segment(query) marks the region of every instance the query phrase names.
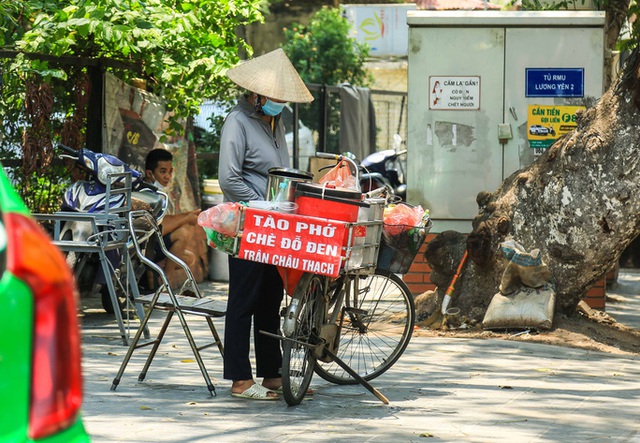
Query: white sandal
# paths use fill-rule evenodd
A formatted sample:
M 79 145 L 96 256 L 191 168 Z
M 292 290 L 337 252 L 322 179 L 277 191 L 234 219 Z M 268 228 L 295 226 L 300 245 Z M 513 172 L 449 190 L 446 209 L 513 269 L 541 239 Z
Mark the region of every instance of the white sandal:
M 277 392 L 273 390 L 268 389 L 261 385 L 256 383 L 251 386 L 241 393 L 237 393 L 231 392 L 233 397 L 248 399 L 253 400 L 270 401 L 275 400 L 279 400 L 279 396 L 270 396 L 269 393 L 277 394 Z

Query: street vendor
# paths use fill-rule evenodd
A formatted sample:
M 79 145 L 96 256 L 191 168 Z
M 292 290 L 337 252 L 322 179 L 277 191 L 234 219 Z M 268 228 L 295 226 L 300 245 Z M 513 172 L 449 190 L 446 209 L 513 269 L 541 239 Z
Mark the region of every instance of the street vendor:
M 285 138 L 285 129 L 280 115 L 287 102 L 307 103 L 314 99 L 287 56 L 281 48 L 243 63 L 229 70 L 226 75 L 235 83 L 246 91 L 225 119 L 221 134 L 219 165 L 219 183 L 226 201 L 234 202 L 258 200 L 266 200 L 268 170 L 275 167 L 289 167 L 289 156 Z M 282 356 L 279 340 L 258 332 L 262 330 L 278 334 L 280 322 L 279 312 L 284 292 L 282 280 L 275 266 L 236 258 L 229 255 L 229 292 L 225 324 L 224 351 L 224 378 L 232 381 L 231 394 L 236 397 L 257 400 L 278 400 L 282 383 L 281 372 Z M 252 321 L 253 321 L 256 368 L 256 376 L 263 379 L 261 385 L 254 380 L 249 354 Z

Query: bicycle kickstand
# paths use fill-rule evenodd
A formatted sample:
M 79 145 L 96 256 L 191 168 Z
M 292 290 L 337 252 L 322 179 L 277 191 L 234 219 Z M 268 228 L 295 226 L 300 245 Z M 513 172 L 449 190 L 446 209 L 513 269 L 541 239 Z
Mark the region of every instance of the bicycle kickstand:
M 358 374 L 350 367 L 329 349 L 325 348 L 324 350 L 332 359 L 336 363 L 357 381 L 373 394 L 380 400 L 385 404 L 388 405 L 389 403 L 388 399 L 379 391 Z

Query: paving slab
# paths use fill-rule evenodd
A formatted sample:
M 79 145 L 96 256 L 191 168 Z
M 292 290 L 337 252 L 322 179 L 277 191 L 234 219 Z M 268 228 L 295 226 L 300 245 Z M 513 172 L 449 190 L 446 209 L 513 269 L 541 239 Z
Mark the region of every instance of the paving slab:
M 95 442 L 405 442 L 429 441 L 436 442 L 640 442 L 640 357 L 613 355 L 591 351 L 518 341 L 414 337 L 400 360 L 386 373 L 371 383 L 391 401 L 386 406 L 360 385 L 346 386 L 333 385 L 315 376 L 311 385 L 316 391 L 313 399 L 291 408 L 283 400 L 272 402 L 247 401 L 230 396 L 230 382 L 222 379 L 222 361 L 216 347 L 203 351 L 205 362 L 216 385 L 217 397 L 210 396 L 177 320 L 173 322 L 144 382 L 139 382 L 137 378 L 147 352 L 144 348 L 134 355 L 116 391 L 109 390 L 127 349 L 117 335 L 117 328 L 113 318 L 97 309 L 85 309 L 83 320 L 85 398 L 83 412 L 86 427 Z M 204 293 L 225 299 L 226 284 L 207 282 L 200 285 Z M 198 339 L 207 334 L 204 322 L 194 318 L 192 329 Z M 159 324 L 160 316 L 153 316 L 152 331 Z M 223 319 L 214 323 L 223 335 Z M 640 278 L 630 291 L 640 288 Z

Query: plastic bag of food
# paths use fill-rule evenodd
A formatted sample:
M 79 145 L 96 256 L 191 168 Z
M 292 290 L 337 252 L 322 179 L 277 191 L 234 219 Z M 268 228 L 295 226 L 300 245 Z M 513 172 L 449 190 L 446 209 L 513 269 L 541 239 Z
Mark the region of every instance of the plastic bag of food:
M 197 220 L 198 224 L 204 228 L 209 228 L 224 235 L 232 237 L 236 235 L 237 231 L 238 220 L 240 216 L 240 203 L 235 203 L 227 202 L 212 207 L 205 210 L 200 213 Z
M 326 184 L 330 186 L 334 186 L 337 188 L 345 188 L 360 191 L 359 185 L 352 173 L 349 162 L 345 160 L 341 160 L 318 181 L 319 184 Z
M 230 236 L 225 235 L 210 228 L 203 227 L 207 237 L 207 244 L 211 247 L 219 250 L 222 252 L 229 254 L 234 254 L 235 238 Z
M 415 227 L 423 226 L 423 219 L 425 216 L 425 212 L 421 206 L 413 206 L 403 203 L 398 203 L 398 204 L 385 208 L 383 220 L 384 222 L 384 231 L 390 236 L 396 236 Z

